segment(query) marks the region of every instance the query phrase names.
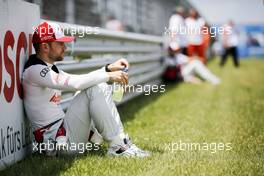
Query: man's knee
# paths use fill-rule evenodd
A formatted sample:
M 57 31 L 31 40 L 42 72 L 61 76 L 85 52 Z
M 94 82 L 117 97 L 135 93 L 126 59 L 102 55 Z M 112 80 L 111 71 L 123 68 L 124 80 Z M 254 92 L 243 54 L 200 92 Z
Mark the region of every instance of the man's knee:
M 190 63 L 190 67 L 194 69 L 197 67 L 201 66 L 202 65 L 204 64 L 199 60 L 195 59 L 194 61 L 193 59 Z
M 96 97 L 101 94 L 101 95 L 108 96 L 112 94 L 111 90 L 112 91 L 111 85 L 110 87 L 107 83 L 100 83 L 100 84 L 93 86 L 84 90 L 87 95 L 87 96 L 91 98 Z

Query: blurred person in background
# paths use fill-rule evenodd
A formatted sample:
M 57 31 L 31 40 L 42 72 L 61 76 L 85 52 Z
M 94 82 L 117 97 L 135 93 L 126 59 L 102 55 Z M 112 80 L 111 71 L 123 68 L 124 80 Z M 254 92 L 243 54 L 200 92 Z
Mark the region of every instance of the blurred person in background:
M 185 19 L 184 13 L 185 15 L 185 9 L 181 6 L 177 6 L 179 7 L 176 7 L 174 12 L 172 16 L 170 17 L 169 22 L 169 29 L 171 33 L 171 40 L 173 41 L 177 41 L 179 44 L 181 48 L 182 53 L 186 55 L 187 55 L 187 47 L 186 30 Z
M 223 51 L 220 63 L 220 66 L 224 66 L 227 59 L 228 55 L 231 55 L 233 59 L 233 64 L 234 62 L 235 67 L 239 67 L 239 61 L 237 49 L 238 43 L 238 34 L 235 28 L 234 22 L 231 19 L 228 23 L 228 24 L 223 25 L 224 32 L 222 36 L 220 36 L 221 38 L 221 42 L 223 47 Z
M 205 53 L 205 57 L 209 55 L 206 54 L 208 54 L 207 52 L 210 46 L 211 38 L 210 32 L 207 31 L 210 31 L 210 27 L 207 22 L 206 24 L 205 22 L 205 24 L 203 28 L 204 31 L 203 36 L 203 45 Z
M 116 19 L 114 15 L 110 15 L 108 18 L 108 19 L 105 26 L 106 28 L 107 29 L 117 31 L 123 31 L 124 29 L 122 23 L 118 20 Z
M 205 22 L 203 18 L 199 17 L 199 16 L 198 12 L 194 9 L 190 9 L 188 18 L 186 18 L 185 22 L 187 30 L 187 36 L 188 46 L 187 53 L 188 51 L 188 56 L 191 57 L 197 54 L 202 63 L 206 64 L 205 48 L 204 43 L 204 37 L 202 32 L 204 25 L 205 27 Z
M 216 85 L 221 83 L 221 80 L 216 76 L 212 73 L 210 71 L 202 62 L 194 57 L 191 58 L 183 54 L 181 54 L 181 49 L 178 43 L 176 42 L 171 42 L 169 45 L 168 52 L 168 56 L 165 58 L 164 63 L 167 68 L 163 75 L 163 78 L 165 82 L 175 82 L 181 80 L 191 83 L 196 84 L 200 84 L 201 80 L 196 77 L 197 76 L 210 83 Z

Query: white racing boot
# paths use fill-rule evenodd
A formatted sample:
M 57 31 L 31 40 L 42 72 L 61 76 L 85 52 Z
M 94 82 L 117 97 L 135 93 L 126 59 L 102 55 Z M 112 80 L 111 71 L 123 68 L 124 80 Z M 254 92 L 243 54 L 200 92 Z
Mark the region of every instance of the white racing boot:
M 143 150 L 138 147 L 134 144 L 132 142 L 126 133 L 124 140 L 124 144 L 122 145 L 118 145 L 110 146 L 108 150 L 107 154 L 111 156 L 116 156 L 133 157 L 141 157 L 141 158 L 145 157 L 149 157 L 151 154 L 150 152 L 146 151 Z

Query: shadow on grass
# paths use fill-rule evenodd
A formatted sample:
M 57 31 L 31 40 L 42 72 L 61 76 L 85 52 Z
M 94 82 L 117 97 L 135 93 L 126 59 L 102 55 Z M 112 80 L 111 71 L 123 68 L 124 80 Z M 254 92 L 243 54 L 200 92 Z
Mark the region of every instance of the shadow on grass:
M 0 175 L 3 176 L 17 175 L 21 176 L 22 175 L 26 176 L 37 175 L 57 175 L 71 167 L 75 160 L 80 160 L 86 158 L 90 156 L 101 157 L 105 157 L 107 148 L 104 144 L 98 151 L 85 152 L 84 154 L 80 155 L 69 155 L 57 157 L 49 157 L 37 154 L 32 154 L 21 161 L 15 164 L 8 167 L 4 170 L 0 171 Z M 136 113 L 146 106 L 155 101 L 165 93 L 154 93 L 148 96 L 141 95 L 118 107 L 118 110 L 122 119 L 123 123 L 134 119 Z M 179 84 L 170 84 L 165 87 L 166 93 L 170 91 L 175 88 Z

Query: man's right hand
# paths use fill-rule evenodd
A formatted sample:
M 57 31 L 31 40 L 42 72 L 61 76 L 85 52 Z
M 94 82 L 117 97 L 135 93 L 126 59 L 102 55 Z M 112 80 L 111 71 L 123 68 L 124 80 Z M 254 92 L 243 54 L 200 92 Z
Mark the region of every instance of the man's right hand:
M 123 85 L 127 85 L 128 83 L 128 74 L 126 72 L 122 71 L 116 71 L 112 72 L 107 72 L 109 76 L 109 81 L 112 82 L 117 82 Z

